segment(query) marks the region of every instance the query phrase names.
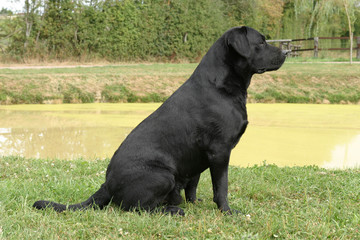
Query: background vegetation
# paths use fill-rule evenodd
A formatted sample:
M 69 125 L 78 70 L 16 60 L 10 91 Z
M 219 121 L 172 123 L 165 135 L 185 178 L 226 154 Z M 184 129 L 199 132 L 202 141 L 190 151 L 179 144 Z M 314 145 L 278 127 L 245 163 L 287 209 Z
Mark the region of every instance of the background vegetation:
M 183 63 L 155 63 L 151 64 L 136 64 L 90 67 L 23 69 L 0 69 L 0 104 L 41 103 L 78 103 L 101 102 L 162 102 L 168 97 L 191 75 L 197 64 Z M 312 103 L 325 103 L 360 104 L 360 67 L 342 63 L 323 63 L 319 62 L 311 64 L 291 62 L 287 62 L 277 71 L 254 75 L 252 82 L 248 90 L 248 102 Z
M 198 61 L 216 39 L 225 31 L 233 26 L 248 25 L 262 32 L 268 39 L 285 38 L 304 38 L 318 36 L 349 36 L 349 26 L 356 37 L 360 34 L 360 15 L 360 0 L 251 0 L 115 0 L 25 0 L 25 4 L 23 14 L 13 15 L 5 9 L 1 10 L 3 14 L 0 20 L 0 36 L 1 56 L 3 62 L 12 61 L 25 62 L 35 59 L 39 61 L 58 60 L 92 61 L 102 59 L 110 61 L 177 61 L 181 60 L 192 61 Z

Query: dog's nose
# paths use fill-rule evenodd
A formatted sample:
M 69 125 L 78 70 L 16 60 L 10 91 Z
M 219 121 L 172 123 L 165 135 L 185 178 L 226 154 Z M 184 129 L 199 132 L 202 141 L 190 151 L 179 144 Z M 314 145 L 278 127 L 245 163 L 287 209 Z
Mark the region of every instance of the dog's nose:
M 288 56 L 290 54 L 291 50 L 282 50 L 282 53 L 286 56 Z

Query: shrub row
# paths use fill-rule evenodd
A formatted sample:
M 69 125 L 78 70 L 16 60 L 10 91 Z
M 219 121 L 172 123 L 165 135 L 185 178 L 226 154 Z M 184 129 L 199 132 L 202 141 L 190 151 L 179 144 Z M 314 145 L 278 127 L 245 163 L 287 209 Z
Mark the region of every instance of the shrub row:
M 97 96 L 95 92 L 88 92 L 72 85 L 68 85 L 64 90 L 57 95 L 51 96 L 44 96 L 44 94 L 39 91 L 32 91 L 25 88 L 22 92 L 11 91 L 2 89 L 0 91 L 0 104 L 24 104 L 59 103 L 83 103 L 106 102 L 114 103 L 119 102 L 141 102 L 145 103 L 150 102 L 162 102 L 166 100 L 168 96 L 163 96 L 157 93 L 149 93 L 144 96 L 139 96 L 121 84 L 114 84 L 105 86 L 101 93 L 101 96 Z

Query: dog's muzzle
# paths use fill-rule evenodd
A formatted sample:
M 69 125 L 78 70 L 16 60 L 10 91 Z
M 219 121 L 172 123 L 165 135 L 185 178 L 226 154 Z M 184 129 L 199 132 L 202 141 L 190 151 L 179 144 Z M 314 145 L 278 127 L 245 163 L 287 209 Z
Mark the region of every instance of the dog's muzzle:
M 282 50 L 282 52 L 285 56 L 289 56 L 291 52 L 291 50 Z

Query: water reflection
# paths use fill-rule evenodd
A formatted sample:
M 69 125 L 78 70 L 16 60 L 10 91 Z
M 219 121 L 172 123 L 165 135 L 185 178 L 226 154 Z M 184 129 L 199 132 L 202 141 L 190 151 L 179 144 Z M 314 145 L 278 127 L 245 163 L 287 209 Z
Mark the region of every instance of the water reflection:
M 243 166 L 261 165 L 264 161 L 282 166 L 292 166 L 315 165 L 328 168 L 337 168 L 360 167 L 360 106 L 275 104 L 249 104 L 248 108 L 250 125 L 237 147 L 233 150 L 230 163 L 234 165 Z M 89 159 L 96 157 L 110 157 L 127 135 L 136 125 L 157 108 L 160 104 L 83 104 L 81 105 L 30 105 L 0 106 L 0 155 L 18 155 L 26 157 L 72 159 L 81 157 Z
M 65 128 L 59 127 L 57 128 L 17 128 L 13 129 L 5 128 L 0 129 L 0 155 L 16 155 L 39 158 L 52 158 L 71 159 L 83 157 L 95 158 L 96 157 L 110 157 L 132 128 L 118 127 L 115 132 L 113 128 L 99 127 L 67 127 Z
M 0 155 L 18 155 L 26 157 L 72 159 L 81 157 L 90 158 L 101 157 L 99 158 L 111 157 L 119 145 L 133 128 L 156 108 L 159 104 L 137 104 L 130 106 L 126 104 L 122 105 L 112 104 L 84 104 L 82 105 L 26 105 L 0 106 Z
M 359 134 L 350 141 L 349 143 L 339 144 L 334 147 L 331 153 L 332 153 L 332 157 L 331 161 L 325 163 L 324 166 L 326 168 L 342 168 L 340 169 L 349 168 L 359 168 L 360 166 L 360 134 Z

